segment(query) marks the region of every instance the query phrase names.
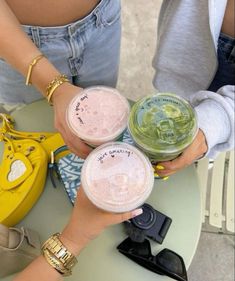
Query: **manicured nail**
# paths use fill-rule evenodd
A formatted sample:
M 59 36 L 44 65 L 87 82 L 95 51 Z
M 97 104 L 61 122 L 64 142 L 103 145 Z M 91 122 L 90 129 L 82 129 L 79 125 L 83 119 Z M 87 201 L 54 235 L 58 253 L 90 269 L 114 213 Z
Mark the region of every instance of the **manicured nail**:
M 167 177 L 163 177 L 163 180 L 168 180 L 169 178 L 169 176 L 165 176 Z
M 158 165 L 157 164 L 156 169 L 160 170 L 164 170 L 165 169 L 162 165 Z
M 154 173 L 154 177 L 157 177 L 158 179 L 159 175 L 155 172 Z
M 133 218 L 137 216 L 138 216 L 143 213 L 143 209 L 142 208 L 138 208 L 140 209 L 137 209 L 133 211 L 132 212 L 132 216 Z

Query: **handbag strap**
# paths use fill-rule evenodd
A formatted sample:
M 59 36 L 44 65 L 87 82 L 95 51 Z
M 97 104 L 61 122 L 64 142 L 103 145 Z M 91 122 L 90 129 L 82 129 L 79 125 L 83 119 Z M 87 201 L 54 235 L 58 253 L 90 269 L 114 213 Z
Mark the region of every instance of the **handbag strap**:
M 57 164 L 55 160 L 56 156 L 57 156 L 61 153 L 67 151 L 69 152 L 68 146 L 64 145 L 54 150 L 56 151 L 51 151 L 51 161 L 48 166 L 49 170 L 49 174 L 51 182 L 54 188 L 56 188 L 55 175 L 60 181 L 60 174 L 58 170 Z
M 63 146 L 62 146 L 57 149 L 53 152 L 54 157 L 58 155 L 62 152 L 67 151 L 69 150 L 67 146 L 65 145 Z
M 14 120 L 10 115 L 6 114 L 0 113 L 0 122 L 2 119 L 2 127 L 0 127 L 0 135 L 8 135 L 13 138 L 18 139 L 26 139 L 24 138 L 36 140 L 37 142 L 41 142 L 45 140 L 47 138 L 54 135 L 56 133 L 42 132 L 34 132 L 18 131 L 14 129 Z
M 0 133 L 0 141 L 4 141 L 4 143 L 8 145 L 8 151 L 11 151 L 13 154 L 15 151 L 13 144 L 9 138 L 4 135 L 1 135 Z

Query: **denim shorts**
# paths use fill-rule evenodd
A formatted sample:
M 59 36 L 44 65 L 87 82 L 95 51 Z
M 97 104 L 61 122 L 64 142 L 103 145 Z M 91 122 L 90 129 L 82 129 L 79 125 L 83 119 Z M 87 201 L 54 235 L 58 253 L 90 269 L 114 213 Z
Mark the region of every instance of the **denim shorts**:
M 73 84 L 85 87 L 96 85 L 103 85 L 115 87 L 117 82 L 120 53 L 121 23 L 120 15 L 121 11 L 120 0 L 101 0 L 97 6 L 84 18 L 70 24 L 62 26 L 50 27 L 28 26 L 21 26 L 34 43 L 41 51 L 60 72 L 67 75 Z M 2 59 L 0 59 L 0 103 L 30 103 L 43 97 L 33 86 L 25 86 L 25 78 L 15 70 Z
M 213 80 L 208 90 L 216 92 L 218 89 L 225 85 L 235 85 L 235 38 L 233 38 L 222 33 L 221 32 L 218 42 L 218 52 L 217 50 L 218 58 L 218 68 Z

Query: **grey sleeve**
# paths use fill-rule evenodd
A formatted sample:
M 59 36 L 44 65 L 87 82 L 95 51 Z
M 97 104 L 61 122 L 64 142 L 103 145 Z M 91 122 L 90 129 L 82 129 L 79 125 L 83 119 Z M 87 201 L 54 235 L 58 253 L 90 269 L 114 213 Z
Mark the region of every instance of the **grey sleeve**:
M 200 91 L 192 94 L 190 98 L 190 102 L 197 112 L 199 128 L 204 132 L 207 142 L 208 150 L 205 156 L 212 159 L 216 157 L 218 153 L 224 151 L 228 151 L 234 149 L 234 128 L 235 124 L 234 117 L 234 106 L 235 86 L 228 85 L 220 88 L 216 93 L 208 91 Z

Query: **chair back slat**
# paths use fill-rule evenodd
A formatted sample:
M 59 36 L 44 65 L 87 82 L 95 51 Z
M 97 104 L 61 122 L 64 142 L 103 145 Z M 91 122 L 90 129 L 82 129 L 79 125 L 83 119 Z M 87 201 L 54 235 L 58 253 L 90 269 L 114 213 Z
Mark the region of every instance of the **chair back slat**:
M 235 231 L 234 224 L 234 183 L 234 151 L 232 151 L 230 152 L 229 161 L 228 171 L 227 180 L 227 184 L 226 209 L 226 229 L 231 232 L 233 232 Z
M 206 199 L 207 191 L 208 179 L 208 175 L 209 159 L 207 158 L 203 158 L 203 159 L 198 161 L 197 166 L 197 171 L 199 179 L 201 190 L 201 203 L 202 213 L 201 211 L 202 217 L 202 223 L 206 222 L 205 221 L 205 217 L 208 215 L 208 211 L 206 208 Z
M 209 219 L 209 224 L 216 227 L 221 228 L 222 228 L 223 217 L 222 213 L 223 209 L 223 201 L 224 181 L 225 161 L 226 153 L 222 153 L 215 159 L 212 172 L 211 184 L 210 197 Z

